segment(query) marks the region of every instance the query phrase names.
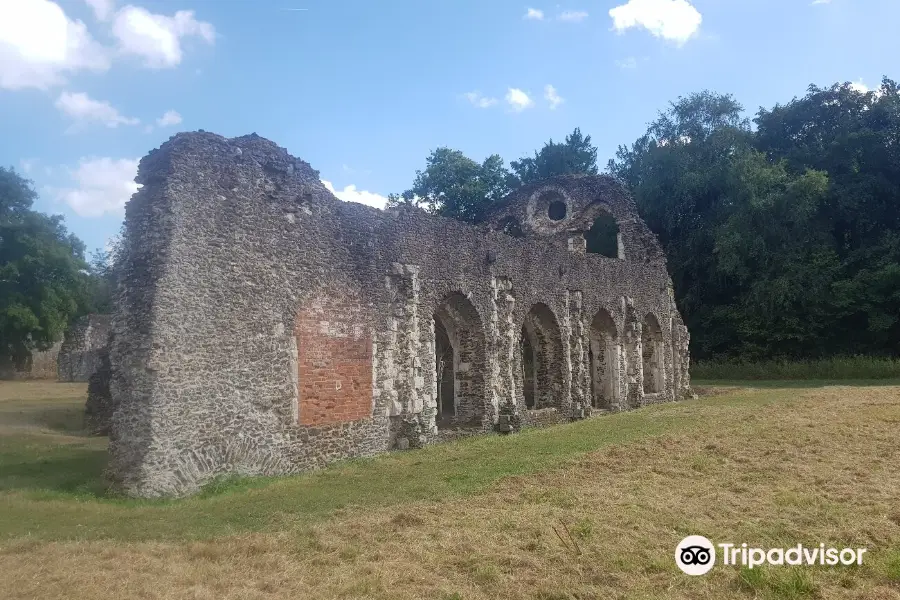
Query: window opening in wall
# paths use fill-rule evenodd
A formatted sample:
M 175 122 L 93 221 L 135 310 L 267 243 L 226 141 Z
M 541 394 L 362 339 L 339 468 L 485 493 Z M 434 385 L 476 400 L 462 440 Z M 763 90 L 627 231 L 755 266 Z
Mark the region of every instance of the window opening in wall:
M 567 212 L 567 208 L 565 202 L 558 200 L 553 200 L 548 207 L 548 217 L 554 221 L 559 221 L 565 219 Z
M 617 222 L 609 213 L 603 212 L 600 216 L 595 219 L 592 226 L 585 235 L 587 246 L 587 252 L 597 254 L 611 258 L 621 258 L 619 255 L 619 230 Z

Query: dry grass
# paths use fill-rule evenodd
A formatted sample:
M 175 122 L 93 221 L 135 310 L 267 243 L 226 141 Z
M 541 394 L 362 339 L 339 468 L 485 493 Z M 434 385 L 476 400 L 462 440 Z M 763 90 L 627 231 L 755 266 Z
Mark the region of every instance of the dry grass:
M 587 453 L 572 452 L 551 467 L 498 479 L 481 491 L 417 499 L 401 485 L 389 503 L 364 497 L 313 521 L 286 508 L 262 531 L 243 530 L 202 540 L 130 541 L 118 530 L 113 540 L 53 541 L 53 532 L 7 538 L 0 546 L 0 595 L 11 598 L 254 598 L 491 599 L 580 600 L 610 598 L 856 598 L 861 599 L 900 598 L 900 443 L 900 388 L 829 387 L 812 390 L 755 390 L 654 408 L 520 436 L 523 441 L 473 442 L 498 451 L 480 458 L 483 462 L 500 461 L 506 445 L 514 452 L 537 447 L 528 436 L 607 436 L 610 428 L 629 427 L 633 418 L 655 435 L 605 443 Z M 677 570 L 672 559 L 676 543 L 688 534 L 765 547 L 825 544 L 869 548 L 863 567 L 770 567 L 749 571 L 720 566 L 704 577 L 688 577 Z M 405 463 L 388 456 L 388 468 L 413 470 L 424 482 L 436 476 L 428 467 L 442 456 L 439 447 Z M 262 498 L 266 489 L 234 491 L 235 497 Z M 117 510 L 141 510 L 140 506 L 122 505 Z M 0 494 L 0 515 L 9 496 Z M 293 477 L 270 485 L 292 485 Z

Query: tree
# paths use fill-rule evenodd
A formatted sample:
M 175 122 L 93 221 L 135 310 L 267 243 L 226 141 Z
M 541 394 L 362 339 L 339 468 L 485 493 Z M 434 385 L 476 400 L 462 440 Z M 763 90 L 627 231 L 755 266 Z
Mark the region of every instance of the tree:
M 476 222 L 487 208 L 509 192 L 509 173 L 504 166 L 503 160 L 497 155 L 491 155 L 480 164 L 465 156 L 461 151 L 440 147 L 433 151 L 426 160 L 426 169 L 417 171 L 412 187 L 401 195 L 391 194 L 390 203 L 411 202 L 425 206 L 431 212 L 463 221 Z
M 900 88 L 896 82 L 884 77 L 879 90 L 864 91 L 848 83 L 835 84 L 828 88 L 809 86 L 806 96 L 768 110 L 761 107 L 755 120 L 758 127 L 755 144 L 772 160 L 783 160 L 791 172 L 798 173 L 810 168 L 827 172 L 831 184 L 821 210 L 821 220 L 826 226 L 833 250 L 840 262 L 832 287 L 834 299 L 827 331 L 823 333 L 823 346 L 851 352 L 900 354 Z
M 642 217 L 658 236 L 665 250 L 678 304 L 692 333 L 692 345 L 696 355 L 703 356 L 727 351 L 736 336 L 733 319 L 724 319 L 715 313 L 715 307 L 733 304 L 735 291 L 719 278 L 715 253 L 717 231 L 729 214 L 729 204 L 734 201 L 741 183 L 732 176 L 734 160 L 752 151 L 752 134 L 747 121 L 741 117 L 742 106 L 732 97 L 704 91 L 675 101 L 650 124 L 646 133 L 629 148 L 620 146 L 615 159 L 608 162 L 608 171 L 631 189 Z
M 49 216 L 30 209 L 37 196 L 28 180 L 21 177 L 12 169 L 0 168 L 0 340 L 0 354 L 17 362 L 24 360 L 33 349 L 44 350 L 60 339 L 69 321 L 87 308 L 90 284 L 83 243 L 65 229 L 62 216 Z
M 514 174 L 512 185 L 516 187 L 558 175 L 577 174 L 597 174 L 597 148 L 592 145 L 590 136 L 583 136 L 579 128 L 575 128 L 572 134 L 566 136 L 564 143 L 554 143 L 552 137 L 539 151 L 535 151 L 534 158 L 526 157 L 509 163 Z

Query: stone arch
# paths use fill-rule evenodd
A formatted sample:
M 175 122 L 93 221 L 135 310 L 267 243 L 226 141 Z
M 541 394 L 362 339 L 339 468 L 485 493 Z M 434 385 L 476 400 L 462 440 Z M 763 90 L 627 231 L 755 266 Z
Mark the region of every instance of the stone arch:
M 551 309 L 546 304 L 538 303 L 531 308 L 523 323 L 520 344 L 521 361 L 523 372 L 523 393 L 526 409 L 559 408 L 562 398 L 563 349 L 561 333 L 557 320 Z
M 643 367 L 643 394 L 657 394 L 665 391 L 665 383 L 664 360 L 665 353 L 662 332 L 658 319 L 652 313 L 648 313 L 644 318 L 642 325 L 641 336 Z
M 620 342 L 615 323 L 609 312 L 601 308 L 596 314 L 591 322 L 590 333 L 589 358 L 592 396 L 592 408 L 610 410 L 619 404 L 619 384 Z
M 487 366 L 485 355 L 485 340 L 482 322 L 476 308 L 468 298 L 461 293 L 455 292 L 446 297 L 434 313 L 433 322 L 435 333 L 435 380 L 437 384 L 437 416 L 438 426 L 463 425 L 480 425 L 485 415 L 486 406 L 485 389 L 485 373 Z

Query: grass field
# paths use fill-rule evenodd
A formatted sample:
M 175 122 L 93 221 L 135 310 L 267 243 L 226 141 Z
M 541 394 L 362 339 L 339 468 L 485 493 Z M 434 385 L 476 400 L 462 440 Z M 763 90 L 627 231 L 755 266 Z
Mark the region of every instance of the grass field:
M 817 598 L 900 599 L 900 387 L 753 384 L 754 388 L 726 388 L 719 382 L 701 385 L 716 395 L 505 437 L 487 437 L 342 464 L 311 474 L 284 479 L 219 481 L 197 497 L 175 501 L 133 501 L 106 496 L 101 476 L 105 460 L 105 439 L 85 437 L 81 431 L 82 384 L 0 383 L 0 598 L 226 598 L 580 600 L 614 598 Z M 718 565 L 707 576 L 689 577 L 677 570 L 673 558 L 675 545 L 688 534 L 762 547 L 827 546 L 869 548 L 861 567 L 767 567 L 751 570 Z

